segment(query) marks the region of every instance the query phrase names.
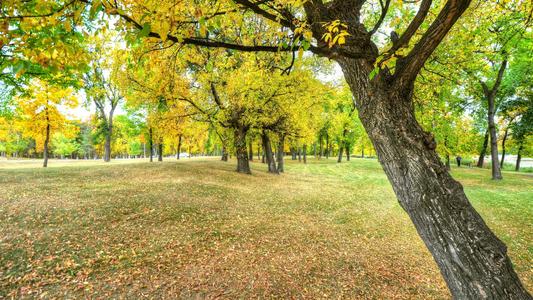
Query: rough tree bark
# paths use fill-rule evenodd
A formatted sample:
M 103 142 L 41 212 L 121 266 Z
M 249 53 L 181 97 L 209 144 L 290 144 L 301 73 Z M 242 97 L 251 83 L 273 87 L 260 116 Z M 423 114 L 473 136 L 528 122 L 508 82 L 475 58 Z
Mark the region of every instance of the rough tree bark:
M 273 153 L 272 152 L 272 148 L 271 144 L 270 139 L 267 133 L 263 131 L 261 135 L 262 143 L 263 143 L 264 153 L 265 159 L 268 166 L 268 172 L 270 173 L 279 174 L 274 157 Z
M 477 167 L 479 168 L 483 168 L 484 162 L 484 158 L 485 158 L 489 140 L 489 131 L 487 130 L 484 136 L 484 139 L 481 151 L 480 152 L 479 158 L 477 163 Z
M 240 126 L 234 129 L 234 141 L 235 151 L 237 159 L 237 172 L 247 174 L 251 174 L 251 170 L 249 165 L 248 152 L 246 141 L 247 128 L 243 126 Z
M 500 299 L 504 298 L 531 299 L 513 269 L 505 245 L 495 236 L 469 202 L 460 183 L 451 177 L 435 151 L 436 144 L 432 135 L 424 131 L 416 120 L 412 98 L 415 80 L 419 71 L 453 25 L 470 4 L 470 0 L 448 0 L 436 18 L 407 56 L 398 60 L 394 74 L 385 68 L 370 80 L 378 50 L 369 40 L 366 29 L 358 22 L 359 7 L 354 10 L 354 1 L 335 1 L 325 5 L 320 1 L 305 2 L 306 12 L 313 22 L 314 35 L 319 37 L 323 30 L 318 23 L 328 21 L 331 15 L 348 23 L 348 30 L 351 35 L 342 51 L 360 54 L 360 59 L 345 55 L 336 58 L 352 91 L 362 123 L 372 142 L 379 160 L 403 209 L 407 212 L 415 227 L 439 267 L 453 297 L 457 299 Z M 421 24 L 428 12 L 432 1 L 422 0 L 419 11 L 406 31 L 392 47 L 399 46 L 407 33 L 407 42 Z M 422 19 L 416 21 L 421 11 Z M 414 30 L 409 29 L 414 23 Z

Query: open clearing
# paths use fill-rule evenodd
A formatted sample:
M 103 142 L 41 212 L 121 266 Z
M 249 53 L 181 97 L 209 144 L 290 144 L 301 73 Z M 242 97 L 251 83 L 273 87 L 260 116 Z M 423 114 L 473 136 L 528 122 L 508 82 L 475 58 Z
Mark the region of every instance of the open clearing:
M 280 177 L 265 173 L 266 166 L 257 162 L 252 164 L 254 174 L 250 176 L 234 173 L 235 162 L 224 163 L 214 159 L 190 160 L 156 163 L 122 161 L 105 165 L 100 162 L 51 163 L 48 169 L 37 168 L 30 163 L 0 163 L 0 297 L 78 297 L 171 298 L 294 298 L 445 299 L 450 297 L 439 271 L 408 218 L 397 202 L 388 181 L 377 161 L 357 158 L 348 163 L 337 164 L 334 160 L 310 161 L 308 166 L 287 160 L 286 173 Z M 533 291 L 533 179 L 531 175 L 505 172 L 503 182 L 491 181 L 489 170 L 453 169 L 452 174 L 464 184 L 467 195 L 489 226 L 508 246 L 509 254 L 526 288 Z

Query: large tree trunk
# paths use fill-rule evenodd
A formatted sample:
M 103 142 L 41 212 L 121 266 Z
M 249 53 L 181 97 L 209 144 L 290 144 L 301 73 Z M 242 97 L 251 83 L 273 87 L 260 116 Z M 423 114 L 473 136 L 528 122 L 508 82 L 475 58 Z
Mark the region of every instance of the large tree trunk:
M 246 141 L 247 128 L 240 126 L 242 127 L 235 128 L 234 133 L 234 143 L 237 160 L 237 172 L 247 174 L 251 174 L 251 170 L 249 165 L 248 152 Z
M 517 158 L 515 167 L 515 171 L 517 171 L 517 173 L 520 169 L 521 157 L 522 159 L 521 153 L 523 149 L 523 141 L 521 141 L 518 149 Z
M 479 158 L 477 163 L 477 167 L 479 168 L 483 168 L 484 162 L 484 158 L 485 158 L 489 140 L 489 131 L 487 130 L 484 136 L 484 139 L 481 151 L 480 152 Z
M 460 183 L 451 177 L 435 151 L 436 144 L 432 136 L 424 131 L 416 120 L 411 97 L 413 84 L 400 88 L 384 80 L 376 80 L 369 82 L 368 76 L 373 66 L 348 59 L 340 59 L 339 61 L 358 106 L 360 119 L 373 144 L 380 162 L 403 209 L 407 212 L 417 231 L 434 258 L 452 294 L 455 299 L 531 299 L 513 269 L 504 244 L 495 236 L 469 202 Z
M 506 153 L 506 142 L 508 135 L 509 126 L 507 126 L 507 127 L 504 134 L 502 142 L 502 156 L 500 162 L 500 169 L 503 169 L 504 161 Z
M 278 173 L 283 173 L 284 171 L 284 151 L 285 135 L 283 134 L 279 134 L 279 140 L 277 154 L 277 159 L 278 165 L 277 167 Z
M 496 127 L 494 119 L 495 111 L 495 100 L 493 96 L 489 96 L 487 100 L 488 100 L 488 107 L 489 105 L 488 114 L 488 120 L 490 140 L 491 148 L 490 146 L 491 152 L 491 158 L 492 180 L 501 180 L 502 178 L 501 170 L 500 168 L 498 154 L 498 147 L 497 140 Z
M 150 162 L 153 162 L 153 153 L 154 155 L 153 146 L 153 130 L 151 126 L 149 129 L 149 148 Z
M 273 153 L 272 152 L 272 148 L 269 136 L 265 131 L 261 135 L 262 140 L 263 144 L 264 152 L 265 159 L 268 166 L 268 172 L 270 173 L 279 174 L 277 167 L 276 169 L 276 164 Z

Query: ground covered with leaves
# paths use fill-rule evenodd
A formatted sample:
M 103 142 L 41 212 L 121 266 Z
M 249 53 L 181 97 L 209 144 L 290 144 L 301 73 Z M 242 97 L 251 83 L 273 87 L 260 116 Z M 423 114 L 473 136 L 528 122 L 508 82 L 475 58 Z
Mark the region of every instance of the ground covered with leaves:
M 268 175 L 263 164 L 253 163 L 253 176 L 237 174 L 233 163 L 191 159 L 179 162 L 147 163 L 51 163 L 52 167 L 44 169 L 28 164 L 0 163 L 0 282 L 0 297 L 137 298 L 264 298 L 445 299 L 450 297 L 436 266 L 405 213 L 401 209 L 381 168 L 376 160 L 356 159 L 348 163 L 337 164 L 333 160 L 311 161 L 307 166 L 288 160 L 285 174 L 280 176 Z M 454 169 L 453 175 L 463 183 L 470 199 L 488 224 L 507 245 L 516 270 L 529 290 L 533 290 L 533 223 L 533 176 L 525 174 L 505 173 L 503 182 L 491 182 L 489 170 Z

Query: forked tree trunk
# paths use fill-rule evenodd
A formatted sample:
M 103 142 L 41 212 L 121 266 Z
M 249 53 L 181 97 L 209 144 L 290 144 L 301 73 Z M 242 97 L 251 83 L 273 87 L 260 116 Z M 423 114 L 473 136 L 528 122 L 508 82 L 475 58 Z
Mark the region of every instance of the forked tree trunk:
M 276 164 L 273 153 L 272 152 L 272 148 L 270 140 L 268 134 L 264 131 L 261 135 L 262 140 L 263 144 L 264 152 L 265 159 L 268 166 L 268 172 L 270 173 L 279 174 L 277 168 L 276 169 Z
M 283 134 L 279 134 L 279 140 L 277 154 L 277 161 L 278 165 L 277 167 L 278 173 L 283 173 L 284 171 L 284 151 L 285 135 Z
M 247 128 L 240 126 L 242 127 L 235 128 L 234 133 L 234 143 L 237 160 L 237 172 L 247 174 L 251 174 L 250 165 L 249 167 L 248 151 L 246 141 Z
M 481 151 L 480 152 L 479 158 L 477 163 L 477 167 L 479 168 L 483 168 L 484 162 L 484 158 L 485 158 L 489 140 L 489 131 L 487 130 L 484 136 L 484 139 Z
M 451 177 L 435 151 L 436 144 L 432 136 L 424 131 L 415 118 L 412 100 L 412 84 L 407 88 L 399 88 L 385 80 L 368 81 L 368 74 L 373 67 L 351 60 L 339 60 L 355 99 L 359 99 L 358 106 L 360 119 L 372 142 L 380 162 L 402 207 L 408 214 L 420 236 L 435 260 L 454 298 L 459 299 L 531 299 L 512 267 L 505 245 L 495 236 L 469 202 L 460 183 Z

